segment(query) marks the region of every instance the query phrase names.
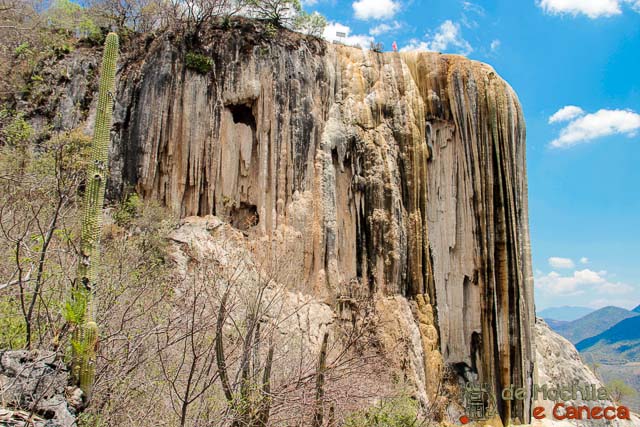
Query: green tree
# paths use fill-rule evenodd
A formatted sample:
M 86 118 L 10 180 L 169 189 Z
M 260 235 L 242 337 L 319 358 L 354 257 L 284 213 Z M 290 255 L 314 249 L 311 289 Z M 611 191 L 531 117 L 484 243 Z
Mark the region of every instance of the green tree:
M 317 37 L 321 37 L 327 24 L 327 20 L 324 16 L 317 12 L 309 13 L 301 11 L 296 19 L 295 25 L 295 29 L 303 33 Z
M 228 23 L 231 17 L 241 12 L 248 5 L 248 0 L 168 0 L 165 5 L 163 14 L 166 18 L 168 24 L 176 28 L 184 28 L 188 34 L 196 35 L 204 28 L 216 20 L 221 19 Z
M 248 3 L 251 11 L 254 17 L 268 21 L 276 27 L 294 27 L 297 19 L 302 12 L 302 7 L 299 0 L 249 0 Z
M 67 284 L 66 267 L 75 252 L 69 238 L 73 226 L 77 192 L 86 164 L 87 137 L 78 130 L 54 135 L 51 139 L 42 141 L 36 146 L 31 143 L 30 132 L 8 132 L 11 143 L 0 147 L 0 242 L 0 275 L 3 279 L 0 285 L 0 348 L 42 348 L 50 343 L 55 347 L 56 336 L 63 325 L 59 310 L 61 298 L 60 289 Z M 12 117 L 18 117 L 26 124 L 25 118 L 18 114 Z
M 616 379 L 609 382 L 606 387 L 608 391 L 610 396 L 616 403 L 620 403 L 622 399 L 632 397 L 638 393 L 632 387 L 627 384 L 621 379 Z
M 396 398 L 383 401 L 378 404 L 363 411 L 354 414 L 347 418 L 344 423 L 345 427 L 413 427 L 421 425 L 419 417 L 419 405 L 417 401 L 409 398 Z
M 7 145 L 13 147 L 27 146 L 31 142 L 35 134 L 34 130 L 30 124 L 25 119 L 22 113 L 14 113 L 6 109 L 2 109 L 0 112 L 0 123 L 2 127 L 0 130 L 0 145 Z
M 179 2 L 186 4 L 190 0 L 88 0 L 89 9 L 101 26 L 112 27 L 116 27 L 120 32 L 133 31 L 145 32 L 152 31 L 160 27 L 165 16 L 171 7 Z
M 100 30 L 88 14 L 86 9 L 78 4 L 69 0 L 54 0 L 46 11 L 45 16 L 50 24 L 53 28 L 75 34 L 78 37 L 85 38 L 96 37 L 100 34 Z

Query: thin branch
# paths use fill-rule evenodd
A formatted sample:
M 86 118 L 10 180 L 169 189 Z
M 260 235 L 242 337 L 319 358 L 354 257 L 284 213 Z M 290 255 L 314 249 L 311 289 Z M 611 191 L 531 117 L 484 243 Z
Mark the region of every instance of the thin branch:
M 22 284 L 28 282 L 32 280 L 31 278 L 32 268 L 31 268 L 24 278 L 20 279 L 13 280 L 6 283 L 0 285 L 0 291 L 8 287 L 13 286 L 18 284 Z M 12 277 L 19 273 L 20 271 L 21 270 L 17 269 L 12 276 Z

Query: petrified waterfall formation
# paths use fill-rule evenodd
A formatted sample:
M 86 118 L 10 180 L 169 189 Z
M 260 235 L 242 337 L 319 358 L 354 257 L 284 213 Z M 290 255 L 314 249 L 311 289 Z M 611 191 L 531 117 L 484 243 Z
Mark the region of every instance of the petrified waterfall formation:
M 525 126 L 516 94 L 490 67 L 461 57 L 431 53 L 376 53 L 291 35 L 267 40 L 237 30 L 217 33 L 200 48 L 215 61 L 213 70 L 204 76 L 186 68 L 183 49 L 166 36 L 151 42 L 143 61 L 130 61 L 119 74 L 112 190 L 130 183 L 146 198 L 157 198 L 183 216 L 213 214 L 229 220 L 236 227 L 258 235 L 278 231 L 292 245 L 291 260 L 310 291 L 329 297 L 356 282 L 378 295 L 402 295 L 410 299 L 425 293 L 434 305 L 443 359 L 470 373 L 497 391 L 509 385 L 530 387 L 533 370 L 532 328 L 534 319 L 529 242 L 525 164 Z M 529 420 L 529 402 L 510 403 L 498 401 L 503 419 Z

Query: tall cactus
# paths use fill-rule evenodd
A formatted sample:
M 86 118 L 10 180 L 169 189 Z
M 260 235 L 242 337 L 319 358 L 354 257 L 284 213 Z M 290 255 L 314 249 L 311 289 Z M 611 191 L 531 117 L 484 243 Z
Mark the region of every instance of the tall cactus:
M 106 39 L 99 85 L 99 94 L 94 133 L 91 149 L 91 161 L 88 168 L 83 210 L 81 243 L 76 285 L 71 298 L 72 312 L 77 313 L 69 319 L 73 326 L 72 349 L 73 353 L 72 366 L 72 373 L 75 383 L 80 386 L 85 396 L 85 402 L 90 399 L 95 373 L 96 350 L 99 330 L 95 320 L 94 294 L 96 289 L 96 274 L 100 255 L 99 244 L 102 222 L 102 212 L 108 168 L 108 153 L 114 98 L 116 66 L 119 44 L 118 36 L 114 33 L 109 33 Z
M 324 424 L 323 418 L 324 420 L 325 388 L 324 390 L 325 385 L 327 366 L 327 351 L 329 332 L 327 331 L 324 335 L 320 351 L 318 366 L 316 373 L 316 386 L 315 407 L 313 423 L 312 422 L 313 427 L 322 427 Z

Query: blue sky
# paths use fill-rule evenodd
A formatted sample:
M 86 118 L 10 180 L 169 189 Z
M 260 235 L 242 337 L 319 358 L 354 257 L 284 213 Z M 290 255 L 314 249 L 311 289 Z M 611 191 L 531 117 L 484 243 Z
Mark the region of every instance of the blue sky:
M 494 0 L 473 2 L 454 0 L 354 0 L 306 0 L 305 10 L 318 10 L 331 21 L 326 33 L 330 38 L 338 31 L 348 32 L 347 42 L 367 44 L 371 39 L 383 43 L 388 51 L 395 40 L 401 50 L 418 49 L 458 53 L 491 64 L 515 89 L 524 108 L 528 131 L 529 206 L 534 269 L 536 273 L 536 303 L 538 309 L 564 305 L 583 305 L 597 307 L 612 304 L 630 308 L 640 304 L 640 91 L 640 0 Z

